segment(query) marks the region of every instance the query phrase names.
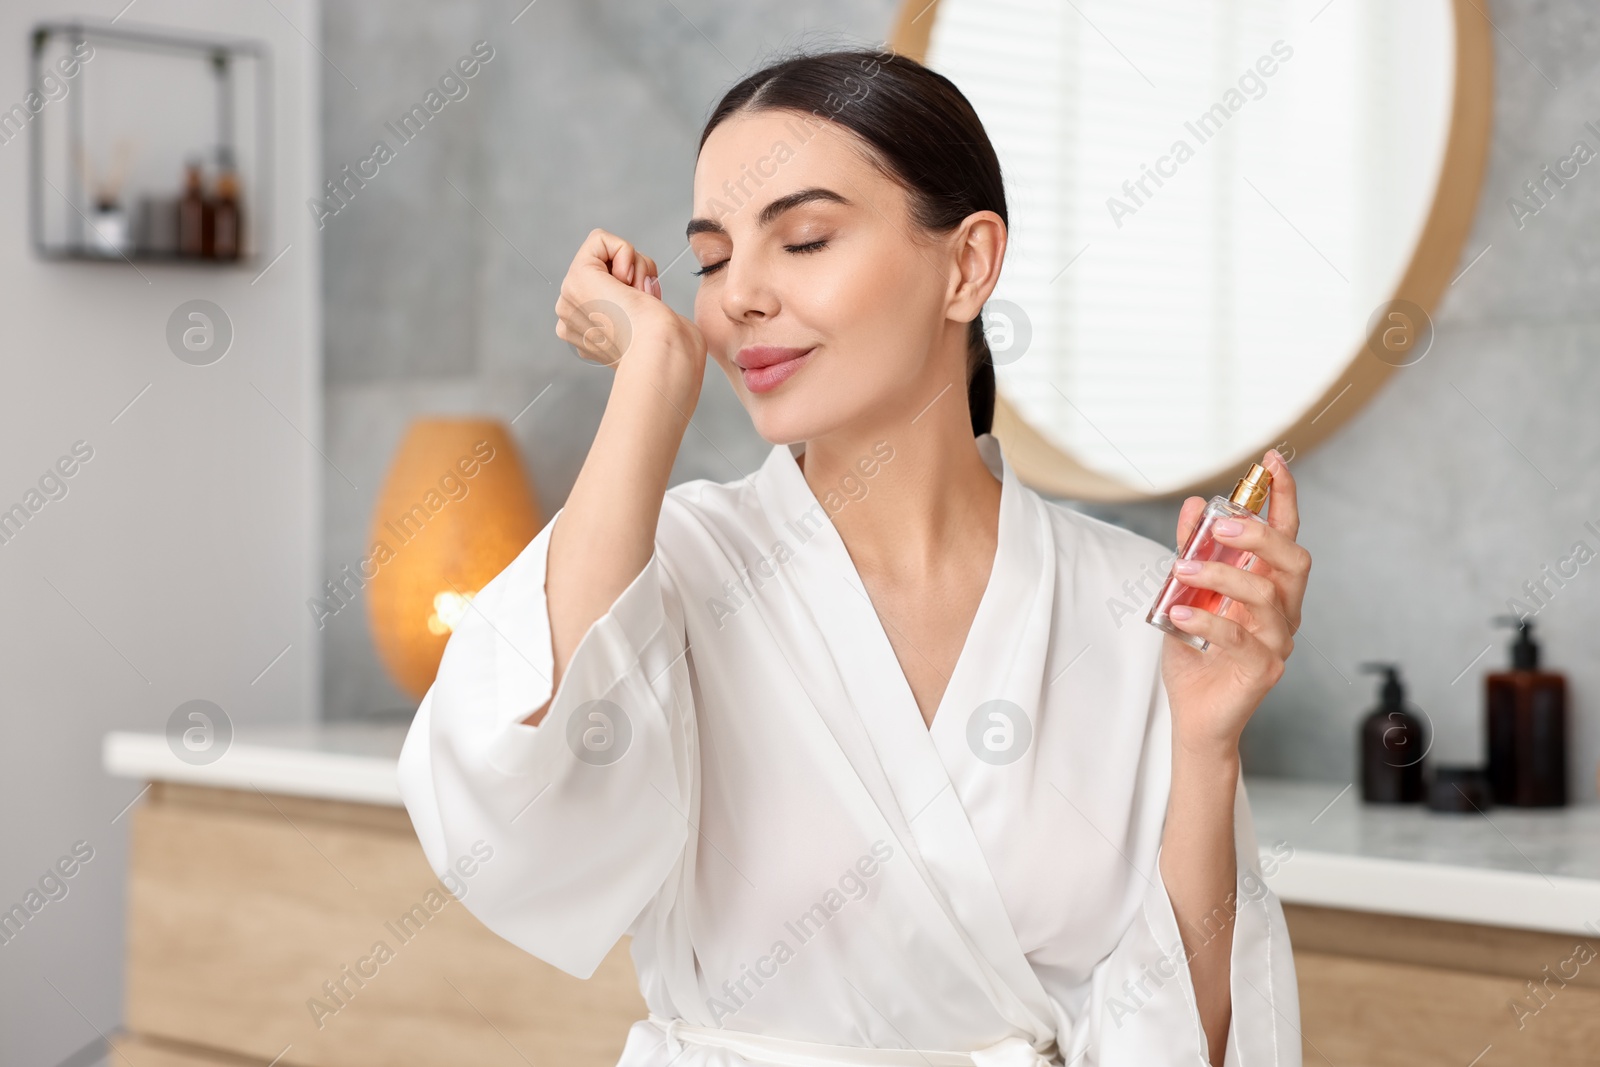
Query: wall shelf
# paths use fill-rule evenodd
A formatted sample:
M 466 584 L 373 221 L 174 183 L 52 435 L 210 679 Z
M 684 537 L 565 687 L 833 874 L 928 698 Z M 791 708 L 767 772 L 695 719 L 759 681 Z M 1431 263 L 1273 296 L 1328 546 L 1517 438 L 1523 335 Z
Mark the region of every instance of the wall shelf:
M 83 21 L 39 23 L 30 33 L 30 96 L 23 105 L 30 139 L 30 231 L 36 255 L 47 260 L 172 263 L 187 266 L 234 267 L 255 265 L 270 241 L 271 102 L 269 53 L 263 41 L 212 39 L 171 31 Z

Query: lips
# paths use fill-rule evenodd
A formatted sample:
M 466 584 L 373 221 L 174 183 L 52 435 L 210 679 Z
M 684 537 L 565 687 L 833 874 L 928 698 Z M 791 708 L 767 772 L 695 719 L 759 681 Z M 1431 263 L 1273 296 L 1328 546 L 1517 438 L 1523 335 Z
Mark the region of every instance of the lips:
M 795 348 L 766 345 L 755 345 L 742 348 L 735 357 L 734 362 L 743 370 L 762 369 L 789 360 L 801 357 L 809 352 L 809 348 Z
M 765 392 L 775 388 L 794 374 L 807 362 L 813 349 L 772 346 L 768 345 L 755 345 L 741 349 L 733 361 L 740 369 L 746 387 L 752 392 Z

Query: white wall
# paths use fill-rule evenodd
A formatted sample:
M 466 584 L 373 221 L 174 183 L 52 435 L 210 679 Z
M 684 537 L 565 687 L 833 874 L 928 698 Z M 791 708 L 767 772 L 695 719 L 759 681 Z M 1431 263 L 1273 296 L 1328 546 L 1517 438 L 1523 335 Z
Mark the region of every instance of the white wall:
M 0 552 L 0 912 L 22 901 L 57 860 L 85 841 L 94 855 L 0 952 L 0 1064 L 56 1063 L 121 1022 L 127 814 L 139 786 L 100 771 L 100 738 L 111 729 L 163 729 L 176 706 L 199 697 L 219 703 L 236 724 L 317 718 L 319 647 L 305 600 L 318 585 L 321 483 L 338 477 L 321 459 L 320 244 L 303 200 L 320 183 L 317 134 L 319 85 L 335 77 L 307 41 L 320 38 L 318 0 L 222 4 L 167 0 L 138 0 L 117 23 L 263 39 L 271 49 L 275 117 L 274 230 L 262 261 L 255 269 L 202 269 L 122 263 L 45 263 L 34 256 L 27 231 L 28 145 L 21 138 L 0 147 L 0 511 L 16 503 L 80 439 L 94 452 L 68 481 L 66 496 L 48 502 Z M 68 8 L 35 0 L 9 0 L 0 7 L 0 109 L 21 100 L 27 89 L 26 35 L 41 19 L 112 18 L 126 0 L 95 0 Z M 178 360 L 166 345 L 166 322 L 177 305 L 198 297 L 220 304 L 234 324 L 233 347 L 218 363 L 199 368 Z M 257 272 L 287 245 L 289 251 L 261 277 Z

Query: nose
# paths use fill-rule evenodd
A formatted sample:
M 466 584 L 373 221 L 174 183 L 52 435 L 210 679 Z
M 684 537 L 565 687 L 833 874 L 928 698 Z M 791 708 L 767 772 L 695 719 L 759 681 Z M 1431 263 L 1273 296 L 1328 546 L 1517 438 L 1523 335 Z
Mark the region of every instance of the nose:
M 781 305 L 769 271 L 759 258 L 734 254 L 723 269 L 726 276 L 722 287 L 720 303 L 723 311 L 730 321 L 739 322 L 761 321 L 776 315 Z

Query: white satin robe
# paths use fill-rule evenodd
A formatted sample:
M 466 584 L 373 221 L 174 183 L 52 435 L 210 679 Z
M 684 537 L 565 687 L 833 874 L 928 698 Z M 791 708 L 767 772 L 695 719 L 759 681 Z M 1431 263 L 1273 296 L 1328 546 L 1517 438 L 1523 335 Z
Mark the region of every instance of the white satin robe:
M 1019 482 L 994 436 L 979 437 L 981 454 L 1002 483 L 997 560 L 931 728 L 927 726 L 837 529 L 784 444 L 747 480 L 679 484 L 666 493 L 652 559 L 577 647 L 547 718 L 536 728 L 521 721 L 549 698 L 552 657 L 544 585 L 551 521 L 480 594 L 452 637 L 402 747 L 399 786 L 430 866 L 441 875 L 482 840 L 495 850 L 473 875 L 463 904 L 493 932 L 564 971 L 586 978 L 625 932 L 652 1017 L 829 1045 L 989 1053 L 978 1062 L 1152 1067 L 1206 1064 L 1205 1042 L 1175 917 L 1157 863 L 1170 779 L 1169 710 L 1159 671 L 1163 635 L 1129 610 L 1129 590 L 1167 548 L 1049 501 Z M 1231 951 L 1232 1014 L 1227 1065 L 1300 1065 L 1296 979 L 1281 905 L 1264 883 L 1242 780 L 1235 800 L 1239 904 Z M 757 1061 L 691 1044 L 679 1054 L 656 1021 L 633 1025 L 619 1067 L 739 1065 Z

